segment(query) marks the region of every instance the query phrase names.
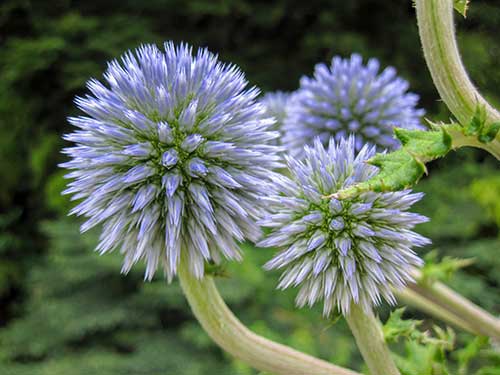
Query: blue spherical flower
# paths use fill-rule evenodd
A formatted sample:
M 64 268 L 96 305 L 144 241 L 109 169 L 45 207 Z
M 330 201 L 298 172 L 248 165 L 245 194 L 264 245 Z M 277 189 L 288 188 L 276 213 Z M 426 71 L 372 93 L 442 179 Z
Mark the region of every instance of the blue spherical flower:
M 411 129 L 424 128 L 420 123 L 420 118 L 425 112 L 421 109 L 417 109 L 418 95 L 407 92 L 408 82 L 396 76 L 395 68 L 388 67 L 379 74 L 379 62 L 375 59 L 370 59 L 365 67 L 362 63 L 362 58 L 354 53 L 349 60 L 334 57 L 329 68 L 324 64 L 316 65 L 313 78 L 303 77 L 300 82 L 300 88 L 293 94 L 283 128 L 284 135 L 283 142 L 292 155 L 303 156 L 303 146 L 311 143 L 315 137 L 319 137 L 325 147 L 331 136 L 338 140 L 354 133 L 356 149 L 359 150 L 366 143 L 375 144 L 380 150 L 397 148 L 399 144 L 393 137 L 393 127 L 401 127 Z
M 392 304 L 394 298 L 391 288 L 401 288 L 412 279 L 412 269 L 421 265 L 422 261 L 411 248 L 430 244 L 429 240 L 411 230 L 415 225 L 427 221 L 426 217 L 406 211 L 421 198 L 423 194 L 407 191 L 384 193 L 367 192 L 346 200 L 325 199 L 325 197 L 351 185 L 368 179 L 377 173 L 377 168 L 365 162 L 375 154 L 375 146 L 365 146 L 355 155 L 355 140 L 352 136 L 337 143 L 332 138 L 327 150 L 317 137 L 311 147 L 305 146 L 304 160 L 286 156 L 291 178 L 282 176 L 277 182 L 279 193 L 266 199 L 272 213 L 261 221 L 262 225 L 272 228 L 272 233 L 258 245 L 266 247 L 277 247 L 282 250 L 265 265 L 266 269 L 284 269 L 278 288 L 300 287 L 296 301 L 299 306 L 311 305 L 320 300 L 324 300 L 324 314 L 328 315 L 335 307 L 344 314 L 348 313 L 352 303 L 361 305 L 366 311 L 383 298 Z
M 266 110 L 266 115 L 270 116 L 276 120 L 276 122 L 273 129 L 277 131 L 281 131 L 283 126 L 284 121 L 286 117 L 287 111 L 287 106 L 289 102 L 290 97 L 290 93 L 279 91 L 267 93 L 259 100 L 264 106 Z
M 264 107 L 256 102 L 257 88 L 247 89 L 247 82 L 236 66 L 218 63 L 216 56 L 201 48 L 194 57 L 191 48 L 185 45 L 177 47 L 166 42 L 164 52 L 149 44 L 124 55 L 120 61 L 111 61 L 104 76 L 108 87 L 93 79 L 87 85 L 92 94 L 76 100 L 77 105 L 87 115 L 69 119 L 70 123 L 80 129 L 64 137 L 77 145 L 64 150 L 72 159 L 62 165 L 73 171 L 67 175 L 73 179 L 65 193 L 74 194 L 73 199 L 84 199 L 72 212 L 89 218 L 82 226 L 82 232 L 102 223 L 102 230 L 98 251 L 105 252 L 120 248 L 125 257 L 123 271 L 127 272 L 141 258 L 146 261 L 146 277 L 151 279 L 158 267 L 162 267 L 169 280 L 175 275 L 181 254 L 187 256 L 191 272 L 197 277 L 203 277 L 205 261 L 220 262 L 223 258 L 240 259 L 240 251 L 237 242 L 246 239 L 257 240 L 261 232 L 255 220 L 261 216 L 265 208 L 260 196 L 269 194 L 272 188 L 269 179 L 280 164 L 276 146 L 270 145 L 279 134 L 268 130 L 275 122 L 264 115 Z

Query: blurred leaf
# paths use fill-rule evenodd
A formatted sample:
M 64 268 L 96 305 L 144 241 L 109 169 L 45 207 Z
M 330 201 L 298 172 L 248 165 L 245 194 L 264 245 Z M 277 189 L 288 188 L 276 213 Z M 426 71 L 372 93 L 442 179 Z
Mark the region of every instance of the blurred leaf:
M 471 184 L 471 191 L 474 198 L 481 206 L 485 208 L 488 213 L 496 222 L 500 229 L 500 173 L 492 174 L 492 175 L 477 179 Z
M 487 346 L 489 342 L 489 338 L 485 337 L 476 337 L 462 349 L 456 351 L 455 354 L 458 359 L 459 366 L 458 373 L 460 375 L 467 375 L 468 373 L 469 364 L 473 358 L 478 357 L 479 351 Z
M 454 334 L 450 329 L 443 331 L 438 327 L 434 327 L 436 333 L 438 337 L 434 338 L 425 334 L 419 335 L 418 339 L 408 339 L 405 344 L 405 351 L 404 355 L 395 355 L 397 365 L 403 375 L 451 375 L 447 358 L 445 352 L 453 348 Z
M 425 263 L 421 270 L 421 282 L 449 281 L 455 273 L 457 271 L 474 263 L 474 259 L 461 259 L 448 256 L 443 257 L 441 260 L 438 260 L 438 251 L 430 251 L 424 258 Z
M 466 17 L 466 15 L 469 5 L 470 0 L 454 0 L 454 8 L 464 17 Z
M 41 138 L 37 143 L 35 147 L 31 151 L 31 167 L 34 185 L 37 186 L 41 181 L 44 176 L 47 175 L 48 161 L 53 155 L 53 150 L 57 148 L 61 143 L 60 139 L 57 135 L 53 134 L 49 134 L 47 135 L 41 136 Z

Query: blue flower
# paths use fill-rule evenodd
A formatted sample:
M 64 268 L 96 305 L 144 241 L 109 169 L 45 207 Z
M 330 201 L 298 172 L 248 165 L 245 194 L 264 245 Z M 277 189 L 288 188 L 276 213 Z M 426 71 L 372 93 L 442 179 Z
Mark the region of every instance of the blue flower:
M 303 146 L 311 143 L 315 137 L 319 137 L 325 147 L 331 136 L 337 141 L 351 134 L 355 134 L 355 144 L 357 151 L 366 143 L 375 144 L 379 150 L 397 148 L 400 144 L 393 137 L 393 127 L 401 127 L 411 129 L 419 129 L 424 127 L 419 122 L 425 111 L 416 108 L 418 96 L 412 93 L 407 93 L 408 82 L 396 76 L 395 68 L 388 67 L 379 74 L 379 62 L 375 59 L 370 59 L 365 67 L 362 63 L 362 58 L 354 53 L 349 60 L 334 57 L 329 68 L 324 64 L 316 65 L 313 78 L 303 77 L 300 82 L 300 87 L 292 96 L 283 127 L 284 136 L 283 143 L 292 155 L 303 156 Z
M 311 146 L 305 146 L 303 161 L 287 156 L 290 178 L 283 176 L 277 182 L 279 193 L 265 199 L 270 205 L 270 214 L 259 222 L 264 226 L 272 228 L 272 233 L 260 242 L 259 246 L 280 248 L 280 252 L 265 265 L 266 269 L 283 269 L 278 288 L 300 287 L 296 300 L 298 306 L 311 305 L 324 299 L 324 314 L 329 315 L 334 308 L 347 315 L 352 303 L 359 304 L 367 311 L 375 304 L 381 303 L 382 298 L 393 304 L 394 298 L 391 288 L 401 288 L 412 279 L 412 270 L 423 263 L 411 248 L 430 244 L 428 239 L 411 230 L 415 225 L 427 221 L 426 217 L 406 211 L 416 202 L 422 198 L 422 194 L 407 191 L 384 193 L 367 192 L 347 200 L 325 199 L 325 197 L 351 185 L 368 179 L 377 173 L 377 168 L 365 162 L 375 154 L 375 146 L 365 146 L 355 155 L 355 140 L 352 136 L 337 143 L 331 139 L 327 150 L 317 137 Z
M 289 102 L 290 97 L 290 93 L 279 91 L 267 93 L 259 100 L 264 106 L 266 110 L 266 115 L 275 118 L 276 122 L 273 129 L 277 131 L 281 131 L 283 126 L 284 121 L 286 117 L 287 111 L 287 106 Z
M 103 253 L 119 247 L 124 256 L 123 272 L 128 272 L 134 263 L 143 259 L 146 264 L 146 278 L 151 279 L 160 266 L 169 280 L 175 275 L 182 254 L 188 258 L 191 272 L 198 278 L 203 277 L 205 262 L 219 262 L 223 259 L 241 259 L 238 241 L 259 239 L 261 232 L 255 221 L 264 214 L 265 204 L 258 198 L 271 192 L 272 169 L 281 167 L 276 146 L 271 145 L 279 133 L 270 131 L 275 121 L 265 116 L 263 106 L 255 101 L 259 90 L 248 87 L 243 74 L 236 66 L 218 63 L 216 56 L 201 48 L 194 57 L 191 48 L 186 45 L 175 46 L 170 42 L 165 44 L 164 52 L 151 45 L 146 45 L 124 55 L 120 61 L 111 61 L 104 76 L 108 87 L 95 80 L 89 80 L 88 87 L 92 94 L 76 100 L 76 104 L 87 115 L 68 119 L 78 129 L 64 138 L 77 144 L 64 150 L 72 159 L 61 166 L 73 170 L 66 177 L 73 179 L 65 193 L 73 195 L 73 199 L 83 200 L 70 212 L 89 218 L 82 226 L 82 232 L 102 223 L 102 232 L 97 250 Z

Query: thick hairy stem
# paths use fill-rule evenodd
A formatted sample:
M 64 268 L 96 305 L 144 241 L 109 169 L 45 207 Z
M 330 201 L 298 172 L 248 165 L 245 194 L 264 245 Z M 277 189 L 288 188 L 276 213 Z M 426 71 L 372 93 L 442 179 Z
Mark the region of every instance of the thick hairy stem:
M 372 312 L 366 313 L 359 305 L 352 304 L 349 313 L 346 317 L 349 326 L 354 336 L 359 349 L 369 369 L 371 375 L 401 375 L 394 362 L 388 347 L 384 339 L 379 320 L 375 318 Z
M 416 282 L 408 284 L 406 288 L 401 290 L 393 290 L 397 297 L 406 303 L 422 310 L 450 324 L 476 335 L 481 335 L 490 337 L 500 339 L 500 320 L 440 282 L 436 281 L 427 280 L 423 278 L 422 273 L 418 270 L 414 270 L 413 275 Z
M 417 0 L 416 5 L 418 26 L 425 58 L 435 84 L 441 97 L 455 117 L 462 123 L 466 123 L 472 118 L 478 104 L 484 105 L 491 122 L 500 121 L 500 114 L 484 99 L 471 82 L 461 61 L 455 37 L 455 30 L 453 16 L 454 9 L 452 0 Z
M 438 282 L 429 283 L 425 282 L 421 282 L 416 284 L 410 284 L 408 287 L 419 295 L 429 300 L 431 304 L 434 304 L 456 317 L 460 321 L 466 323 L 462 328 L 466 329 L 470 332 L 479 335 L 488 336 L 493 338 L 500 339 L 500 320 L 496 318 L 470 301 L 443 284 Z
M 500 160 L 500 140 L 498 136 L 492 141 L 488 143 L 481 143 L 477 138 L 469 136 L 464 136 L 462 129 L 458 126 L 453 125 L 447 128 L 447 130 L 452 140 L 452 148 L 455 149 L 465 146 L 481 148 L 487 151 L 491 154 L 497 159 Z
M 326 362 L 264 338 L 252 332 L 237 319 L 229 309 L 218 292 L 212 277 L 207 276 L 200 280 L 191 275 L 187 266 L 184 262 L 179 269 L 179 277 L 181 286 L 195 316 L 201 325 L 208 334 L 222 349 L 251 366 L 261 371 L 284 375 L 361 375 L 353 371 Z
M 455 327 L 476 335 L 479 334 L 474 327 L 467 322 L 461 319 L 434 301 L 413 290 L 409 287 L 403 289 L 394 291 L 395 294 L 400 301 L 407 305 L 412 306 L 429 314 Z
M 417 19 L 420 37 L 426 61 L 434 82 L 442 99 L 461 124 L 468 124 L 478 107 L 483 107 L 486 115 L 486 123 L 500 122 L 500 113 L 488 103 L 474 86 L 469 78 L 461 60 L 456 41 L 453 14 L 453 0 L 416 0 Z M 441 283 L 418 283 L 409 286 L 411 290 L 405 297 L 414 297 L 415 293 L 420 297 L 430 301 L 429 306 L 437 312 L 441 310 L 442 318 L 453 316 L 456 324 L 474 333 L 499 338 L 500 334 L 500 321 Z M 493 141 L 486 143 L 480 142 L 477 137 L 465 135 L 460 127 L 450 127 L 448 131 L 452 140 L 452 147 L 471 146 L 485 149 L 500 160 L 500 138 L 499 134 Z M 422 302 L 415 299 L 416 303 Z
M 425 58 L 434 82 L 442 99 L 456 118 L 463 124 L 468 124 L 475 112 L 478 105 L 485 108 L 487 124 L 500 121 L 500 113 L 485 100 L 471 82 L 461 60 L 455 37 L 455 30 L 453 16 L 453 0 L 416 0 L 416 9 L 419 32 Z M 464 145 L 483 148 L 500 159 L 500 136 L 491 142 L 483 143 L 476 141 L 474 137 L 462 137 L 456 138 L 454 146 L 456 147 Z

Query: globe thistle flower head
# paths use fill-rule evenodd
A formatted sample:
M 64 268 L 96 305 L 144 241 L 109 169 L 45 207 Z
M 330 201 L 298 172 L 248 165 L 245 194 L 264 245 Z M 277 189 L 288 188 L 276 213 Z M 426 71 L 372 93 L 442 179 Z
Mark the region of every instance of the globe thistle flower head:
M 419 96 L 407 92 L 408 82 L 396 75 L 396 70 L 392 67 L 388 67 L 379 73 L 380 63 L 375 59 L 370 59 L 364 66 L 360 55 L 354 54 L 348 59 L 334 57 L 329 68 L 324 64 L 315 65 L 314 77 L 303 77 L 300 82 L 300 87 L 292 96 L 287 117 L 283 126 L 284 137 L 283 141 L 292 155 L 303 156 L 303 146 L 311 143 L 315 137 L 319 137 L 325 147 L 332 136 L 338 141 L 350 134 L 355 134 L 355 144 L 357 151 L 366 143 L 375 144 L 379 150 L 398 148 L 399 144 L 393 137 L 393 127 L 401 127 L 411 129 L 424 128 L 419 122 L 425 111 L 416 108 Z
M 279 91 L 266 93 L 259 101 L 264 105 L 266 111 L 266 115 L 273 117 L 276 121 L 273 129 L 277 131 L 281 131 L 287 112 L 287 107 L 290 98 L 290 94 L 285 92 Z
M 247 81 L 237 67 L 220 63 L 215 55 L 202 48 L 194 55 L 187 45 L 176 46 L 166 42 L 164 52 L 152 45 L 146 45 L 124 55 L 121 60 L 110 63 L 104 77 L 108 85 L 92 80 L 87 84 L 92 95 L 76 99 L 76 104 L 86 115 L 68 119 L 78 129 L 64 138 L 77 144 L 64 150 L 72 159 L 61 166 L 73 170 L 67 176 L 73 180 L 65 192 L 82 201 L 70 212 L 89 218 L 82 226 L 82 232 L 102 223 L 102 232 L 97 249 L 103 253 L 119 247 L 125 257 L 123 271 L 127 272 L 139 259 L 146 262 L 146 278 L 152 278 L 157 268 L 162 267 L 169 280 L 175 275 L 181 254 L 185 253 L 192 273 L 199 278 L 203 276 L 205 261 L 220 262 L 223 258 L 240 259 L 240 251 L 237 242 L 246 239 L 257 240 L 261 233 L 255 221 L 264 211 L 264 204 L 257 198 L 270 193 L 272 169 L 280 167 L 276 146 L 270 145 L 279 134 L 268 130 L 275 122 L 264 115 L 264 107 L 255 101 L 259 91 L 254 88 L 246 89 Z
M 394 298 L 390 288 L 401 288 L 412 279 L 411 272 L 413 268 L 421 266 L 422 262 L 412 249 L 431 243 L 427 239 L 411 230 L 415 225 L 427 221 L 426 217 L 407 211 L 411 206 L 421 198 L 423 194 L 406 191 L 385 193 L 367 192 L 346 200 L 327 199 L 323 198 L 349 186 L 368 179 L 377 173 L 377 168 L 366 163 L 367 159 L 375 154 L 375 146 L 365 146 L 355 155 L 355 138 L 351 136 L 338 142 L 331 140 L 326 150 L 318 137 L 310 148 L 306 145 L 302 161 L 287 155 L 286 159 L 291 177 L 282 176 L 278 182 L 279 193 L 265 199 L 270 205 L 270 214 L 260 221 L 261 225 L 272 228 L 272 233 L 258 244 L 264 247 L 277 247 L 281 250 L 266 264 L 265 269 L 283 269 L 278 288 L 300 287 L 296 300 L 298 306 L 311 305 L 320 300 L 324 301 L 323 314 L 328 315 L 335 309 L 346 315 L 352 303 L 359 304 L 367 311 L 383 299 L 393 304 Z

